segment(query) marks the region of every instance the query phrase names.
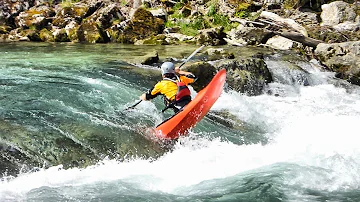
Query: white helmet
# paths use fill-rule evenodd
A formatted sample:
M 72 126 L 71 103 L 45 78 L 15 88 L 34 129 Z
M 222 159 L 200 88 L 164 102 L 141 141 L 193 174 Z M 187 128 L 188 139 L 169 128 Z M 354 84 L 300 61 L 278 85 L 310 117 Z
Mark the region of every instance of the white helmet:
M 161 66 L 162 75 L 169 73 L 171 73 L 175 74 L 175 67 L 173 63 L 171 62 L 164 62 Z

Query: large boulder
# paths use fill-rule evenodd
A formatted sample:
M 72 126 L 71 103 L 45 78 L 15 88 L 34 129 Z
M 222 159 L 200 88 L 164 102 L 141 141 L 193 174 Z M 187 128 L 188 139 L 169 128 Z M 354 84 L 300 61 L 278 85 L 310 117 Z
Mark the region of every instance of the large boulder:
M 48 25 L 48 23 L 52 21 L 51 17 L 55 16 L 55 11 L 51 8 L 47 6 L 40 6 L 38 7 L 33 7 L 29 10 L 21 12 L 15 19 L 15 22 L 16 26 L 25 29 L 29 28 L 33 29 L 37 29 L 39 30 L 43 28 Z
M 248 95 L 261 95 L 266 84 L 272 82 L 272 76 L 266 64 L 263 59 L 259 58 L 245 57 L 238 57 L 234 59 L 227 59 L 218 61 L 213 64 L 218 69 L 225 68 L 227 71 L 227 83 L 229 88 L 242 93 L 246 93 Z
M 354 22 L 355 22 L 356 16 L 357 16 L 356 11 L 356 6 L 342 1 L 336 1 L 329 4 L 325 4 L 321 6 L 322 10 L 321 17 L 322 22 L 321 25 L 324 26 L 333 26 L 347 21 Z
M 90 21 L 86 21 L 81 24 L 76 32 L 78 38 L 80 42 L 97 43 L 102 43 L 109 42 L 110 40 L 107 34 L 100 28 L 96 22 L 92 21 L 88 20 Z
M 337 77 L 344 79 L 348 81 L 353 84 L 360 85 L 360 40 L 355 42 L 346 42 L 342 43 L 326 44 L 322 43 L 317 46 L 315 53 L 321 62 L 325 65 L 331 70 L 335 72 Z
M 34 6 L 34 1 L 30 0 L 30 1 L 19 0 L 21 1 L 4 0 L 0 0 L 0 25 L 7 25 L 12 27 L 15 28 L 15 17 L 19 15 L 19 13 L 27 10 L 31 7 Z
M 116 41 L 122 43 L 129 43 L 133 44 L 135 41 L 143 39 L 163 33 L 164 27 L 164 22 L 162 19 L 154 17 L 150 11 L 148 11 L 144 8 L 140 7 L 134 13 L 132 19 L 125 24 L 120 24 L 107 30 L 112 32 L 109 34 L 112 38 L 116 37 Z
M 216 73 L 217 72 L 216 68 L 212 65 L 206 62 L 199 62 L 192 64 L 184 68 L 185 71 L 187 71 L 191 72 L 198 77 L 197 81 L 191 85 L 194 89 L 195 91 L 199 91 L 208 85 Z

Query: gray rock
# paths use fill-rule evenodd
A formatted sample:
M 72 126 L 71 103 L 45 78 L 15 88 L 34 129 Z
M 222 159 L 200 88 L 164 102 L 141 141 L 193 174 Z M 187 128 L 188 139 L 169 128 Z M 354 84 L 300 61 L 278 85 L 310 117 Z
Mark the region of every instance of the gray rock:
M 336 1 L 329 4 L 325 4 L 321 6 L 322 10 L 321 17 L 322 21 L 321 25 L 324 26 L 333 26 L 346 21 L 354 22 L 356 18 L 356 6 L 347 3 L 342 1 Z
M 321 62 L 328 67 L 332 71 L 336 72 L 336 77 L 346 80 L 356 85 L 360 85 L 360 41 L 354 41 L 356 42 L 351 42 L 328 44 L 324 44 L 322 43 L 317 46 L 315 53 Z

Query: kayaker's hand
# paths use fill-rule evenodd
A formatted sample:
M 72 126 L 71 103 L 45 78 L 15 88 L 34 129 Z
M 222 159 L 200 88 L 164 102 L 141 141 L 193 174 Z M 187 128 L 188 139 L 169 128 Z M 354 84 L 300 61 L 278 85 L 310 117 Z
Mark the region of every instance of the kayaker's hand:
M 146 99 L 146 94 L 145 93 L 143 94 L 139 97 L 140 99 L 145 101 Z
M 180 68 L 179 67 L 175 67 L 175 71 L 178 75 L 180 71 Z

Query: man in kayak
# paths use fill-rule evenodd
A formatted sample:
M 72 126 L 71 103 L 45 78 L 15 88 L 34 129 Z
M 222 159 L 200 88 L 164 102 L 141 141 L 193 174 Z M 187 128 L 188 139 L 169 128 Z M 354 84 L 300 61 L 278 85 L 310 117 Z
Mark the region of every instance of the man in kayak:
M 190 72 L 182 71 L 179 67 L 175 67 L 175 65 L 171 62 L 164 62 L 161 66 L 162 75 L 163 79 L 157 83 L 154 87 L 147 92 L 141 95 L 140 98 L 142 100 L 150 100 L 162 94 L 164 98 L 164 102 L 166 106 L 162 111 L 163 113 L 167 108 L 172 108 L 175 113 L 179 112 L 182 108 L 188 104 L 191 100 L 190 90 L 188 89 L 187 85 L 192 83 L 196 81 L 197 77 Z

